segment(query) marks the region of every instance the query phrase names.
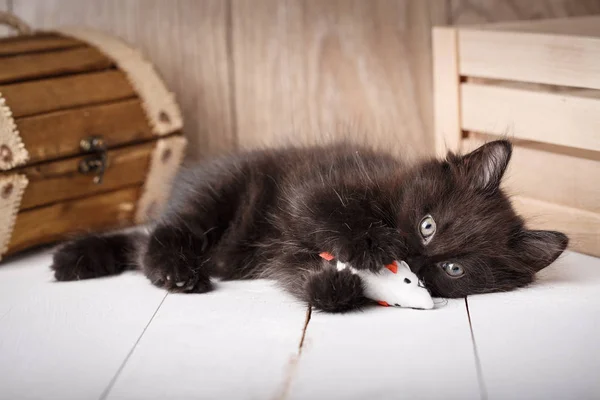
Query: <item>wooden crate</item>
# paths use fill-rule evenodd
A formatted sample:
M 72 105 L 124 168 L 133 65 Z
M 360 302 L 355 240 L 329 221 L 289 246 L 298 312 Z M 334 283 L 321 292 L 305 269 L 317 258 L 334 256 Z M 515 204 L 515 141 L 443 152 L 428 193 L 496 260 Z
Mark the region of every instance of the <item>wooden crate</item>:
M 0 39 L 0 256 L 12 253 L 37 245 L 56 241 L 76 232 L 105 230 L 143 222 L 161 209 L 167 200 L 171 181 L 183 157 L 186 142 L 181 133 L 182 121 L 178 106 L 151 64 L 144 59 L 139 52 L 113 37 L 94 30 L 79 28 L 64 28 L 53 32 L 26 32 L 22 35 Z M 13 24 L 23 30 L 23 25 Z
M 442 154 L 448 150 L 467 151 L 489 140 L 507 136 L 515 143 L 513 157 L 504 184 L 509 193 L 514 196 L 514 203 L 532 228 L 560 230 L 569 235 L 571 249 L 600 257 L 600 16 L 481 25 L 470 27 L 435 27 L 433 33 L 434 45 L 435 125 L 437 153 Z

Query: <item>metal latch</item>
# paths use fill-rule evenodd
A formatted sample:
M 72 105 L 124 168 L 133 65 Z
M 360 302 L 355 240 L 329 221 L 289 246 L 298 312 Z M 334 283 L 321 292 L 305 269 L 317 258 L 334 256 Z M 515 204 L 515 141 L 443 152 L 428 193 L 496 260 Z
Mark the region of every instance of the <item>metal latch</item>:
M 102 183 L 104 173 L 108 165 L 107 149 L 104 140 L 101 136 L 91 136 L 80 141 L 80 148 L 83 152 L 90 153 L 94 153 L 80 161 L 78 169 L 81 174 L 93 174 L 95 175 L 93 179 L 94 183 L 98 184 Z

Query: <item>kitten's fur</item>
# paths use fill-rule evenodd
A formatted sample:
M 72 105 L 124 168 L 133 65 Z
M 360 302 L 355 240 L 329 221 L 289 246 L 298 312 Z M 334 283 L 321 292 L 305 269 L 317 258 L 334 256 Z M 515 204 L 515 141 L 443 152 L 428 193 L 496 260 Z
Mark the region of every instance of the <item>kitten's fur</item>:
M 153 284 L 174 292 L 205 292 L 213 289 L 209 277 L 217 276 L 227 279 L 273 278 L 294 295 L 324 311 L 340 312 L 357 308 L 367 303 L 360 278 L 345 270 L 340 272 L 318 255 L 326 250 L 356 268 L 377 271 L 394 259 L 406 261 L 435 296 L 462 297 L 471 294 L 510 290 L 531 283 L 535 273 L 555 260 L 567 246 L 567 236 L 557 232 L 527 230 L 499 185 L 511 155 L 511 143 L 496 140 L 464 156 L 449 153 L 446 160 L 429 160 L 410 167 L 392 155 L 346 144 L 332 146 L 255 151 L 225 158 L 185 171 L 178 180 L 169 208 L 148 234 L 116 234 L 84 237 L 67 243 L 55 253 L 53 267 L 57 280 L 83 279 L 115 274 L 130 268 L 141 268 Z M 419 228 L 422 218 L 429 214 L 436 220 L 437 231 L 429 243 L 424 244 Z M 465 272 L 458 278 L 449 276 L 439 265 L 445 260 L 460 263 Z

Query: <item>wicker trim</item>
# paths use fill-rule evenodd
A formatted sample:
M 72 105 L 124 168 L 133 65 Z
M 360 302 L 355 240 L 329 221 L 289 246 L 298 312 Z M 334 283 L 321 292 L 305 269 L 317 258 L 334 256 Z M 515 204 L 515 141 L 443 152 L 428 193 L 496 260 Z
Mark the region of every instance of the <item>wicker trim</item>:
M 151 157 L 150 165 L 142 194 L 138 202 L 135 217 L 135 221 L 137 224 L 146 222 L 150 219 L 158 216 L 162 211 L 168 200 L 171 190 L 173 181 L 181 163 L 184 157 L 187 140 L 181 136 L 172 137 L 158 140 Z
M 26 176 L 22 174 L 13 174 L 11 175 L 0 176 L 0 259 L 6 252 L 11 239 L 17 215 L 19 211 L 22 197 L 25 190 L 28 184 L 28 180 Z
M 6 100 L 0 92 L 0 170 L 8 170 L 25 163 L 29 160 L 29 155 L 23 143 L 10 109 L 6 103 Z
M 154 134 L 160 136 L 169 134 L 181 129 L 183 125 L 181 112 L 175 100 L 174 94 L 168 91 L 164 83 L 151 63 L 145 60 L 139 51 L 130 47 L 118 38 L 96 30 L 77 27 L 63 27 L 56 29 L 58 33 L 75 38 L 93 45 L 106 55 L 115 61 L 117 65 L 126 75 L 130 83 L 142 100 L 142 105 Z

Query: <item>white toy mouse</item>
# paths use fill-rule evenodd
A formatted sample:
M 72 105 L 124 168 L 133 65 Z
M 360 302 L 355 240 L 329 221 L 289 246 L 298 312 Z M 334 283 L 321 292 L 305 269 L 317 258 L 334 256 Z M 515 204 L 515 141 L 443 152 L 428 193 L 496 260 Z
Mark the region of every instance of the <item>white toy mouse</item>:
M 365 296 L 370 299 L 377 301 L 380 305 L 387 306 L 394 306 L 406 308 L 427 309 L 432 309 L 434 306 L 433 299 L 423 284 L 410 269 L 409 265 L 403 261 L 395 261 L 391 264 L 387 265 L 378 273 L 367 271 L 358 270 L 344 263 L 337 261 L 337 269 L 342 270 L 348 268 L 351 272 L 360 276 L 364 282 L 365 288 Z M 321 253 L 321 257 L 327 260 L 332 260 L 333 256 L 328 253 Z

